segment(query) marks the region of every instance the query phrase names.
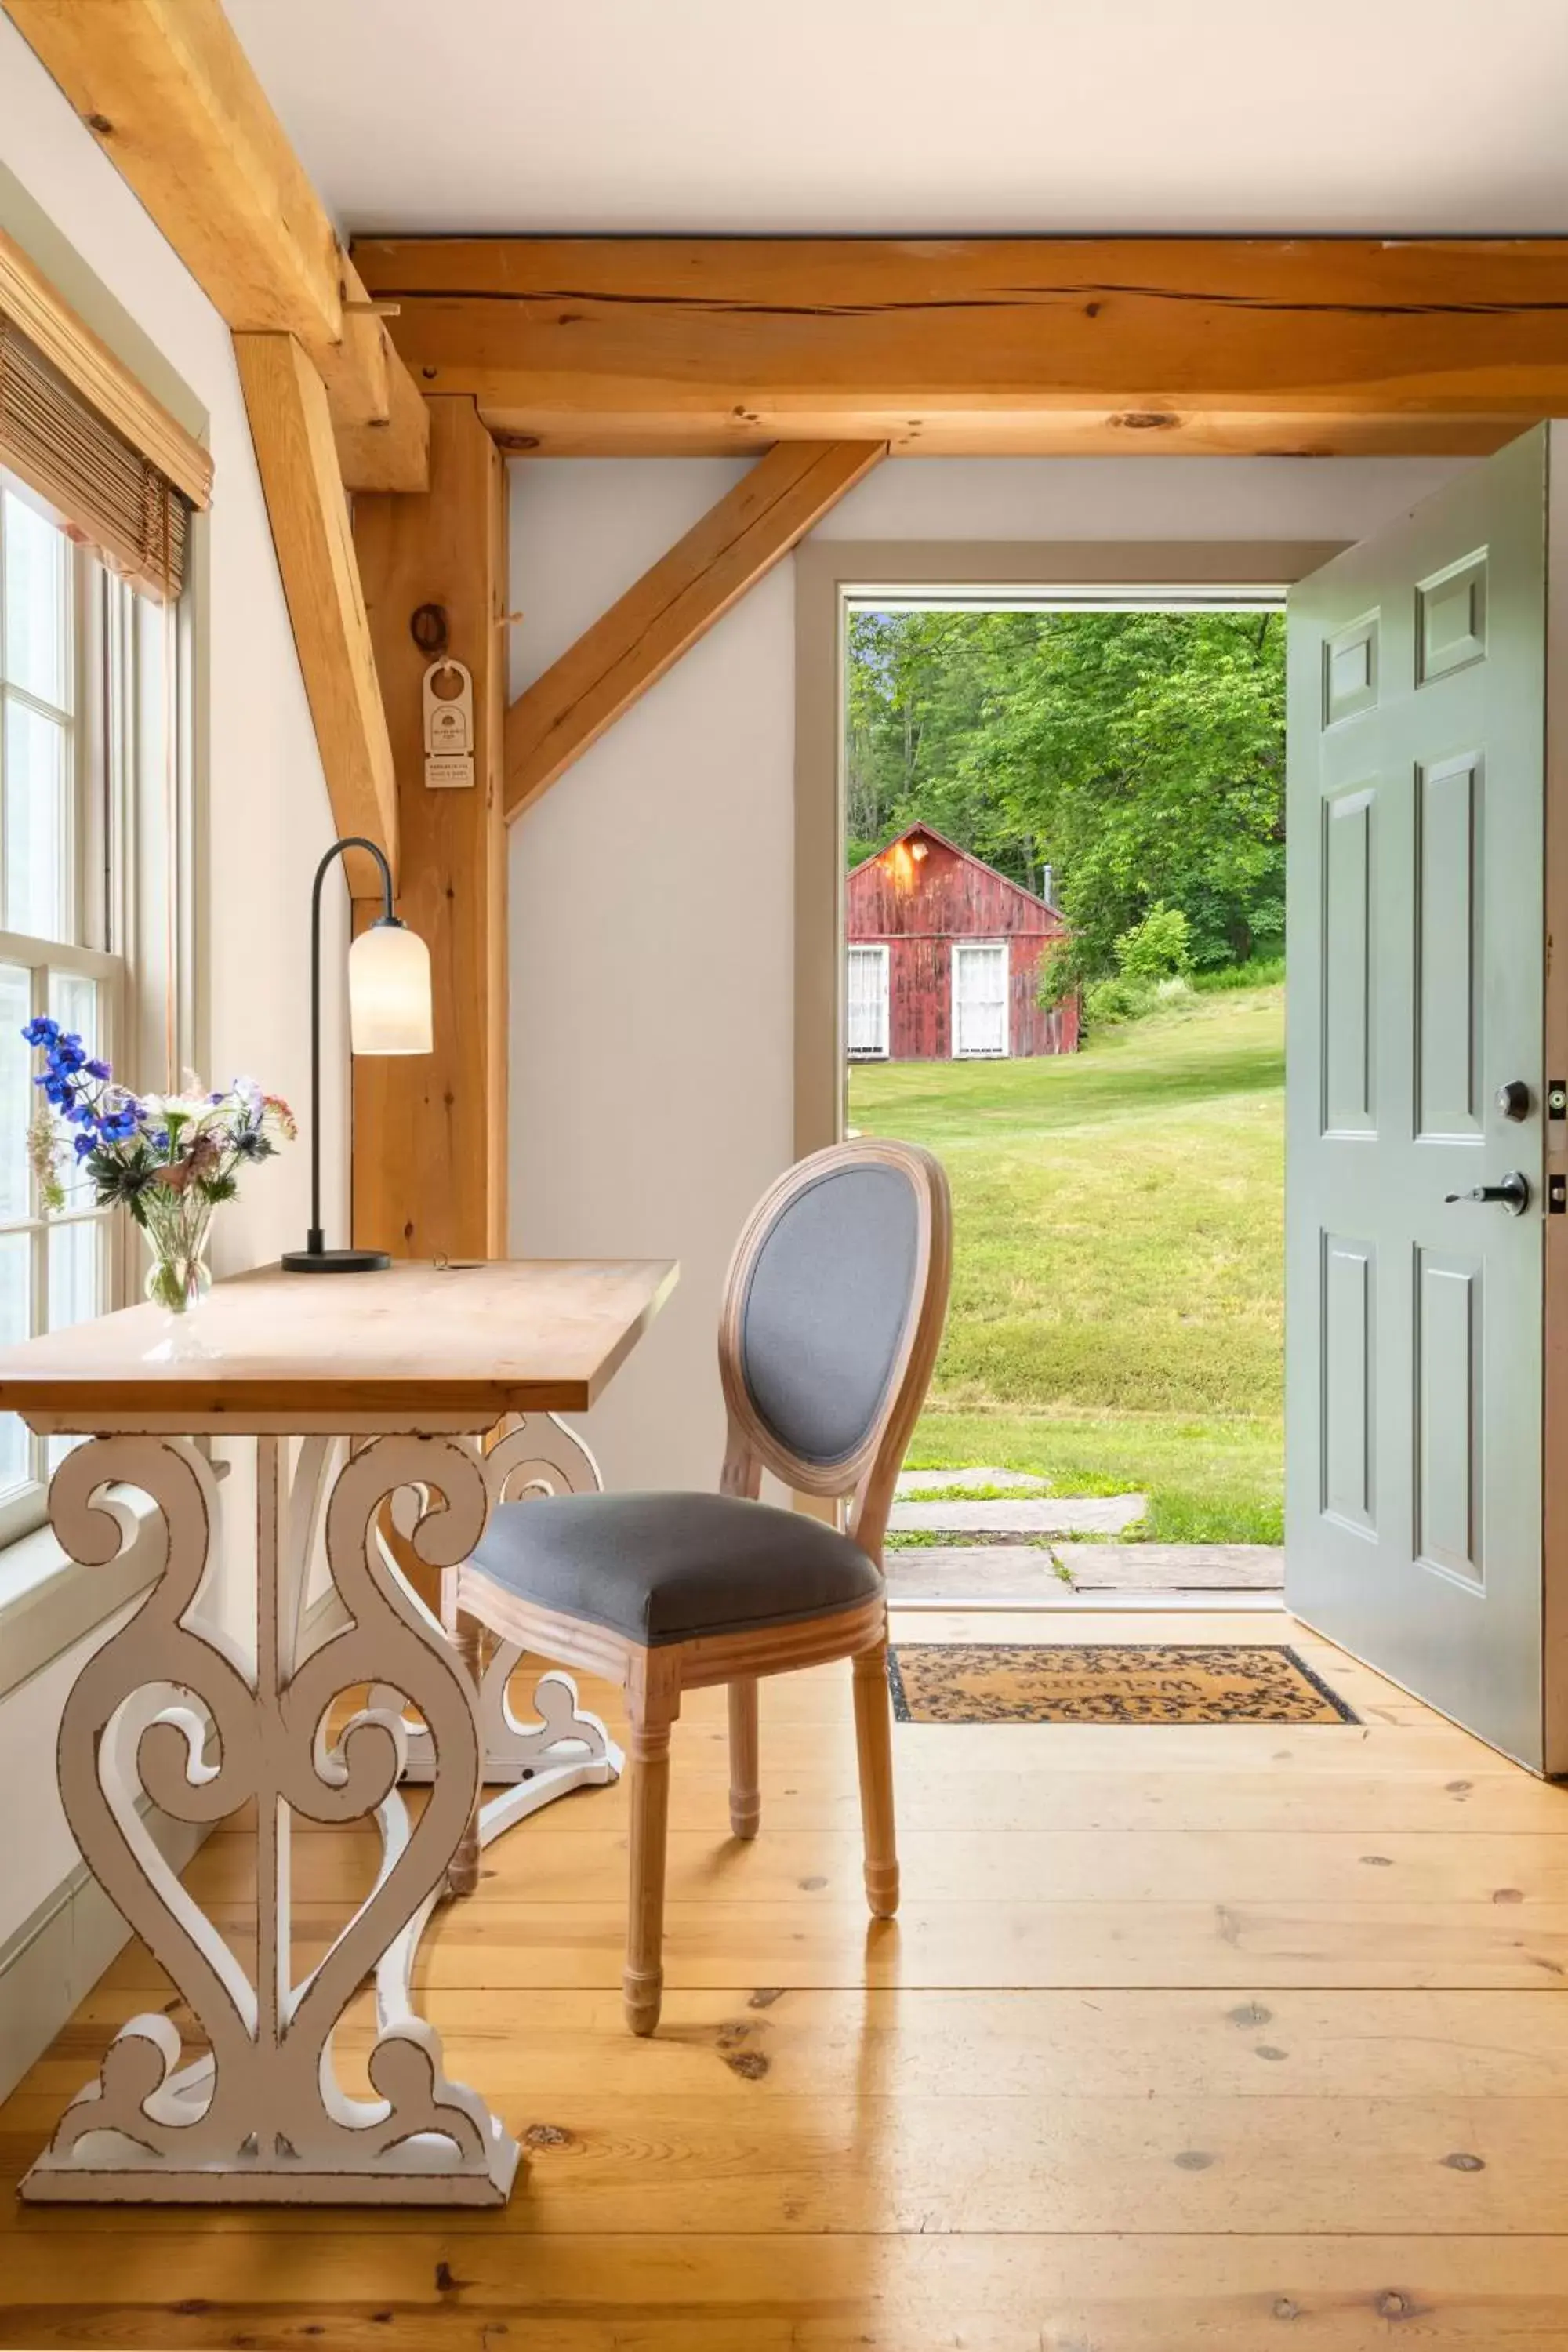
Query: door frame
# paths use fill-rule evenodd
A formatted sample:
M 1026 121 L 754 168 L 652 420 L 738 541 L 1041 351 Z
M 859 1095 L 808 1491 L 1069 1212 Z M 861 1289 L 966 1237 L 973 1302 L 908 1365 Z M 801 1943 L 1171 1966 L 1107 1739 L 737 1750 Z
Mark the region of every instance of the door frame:
M 843 1052 L 844 623 L 848 601 L 869 593 L 1029 588 L 1068 596 L 1076 589 L 1286 589 L 1341 552 L 1350 541 L 858 541 L 816 539 L 795 550 L 795 1150 L 799 1157 L 843 1139 L 846 1091 Z M 1568 938 L 1568 583 L 1548 577 L 1546 674 L 1564 689 L 1547 698 L 1544 877 L 1547 938 Z M 1568 1478 L 1547 1475 L 1542 1494 L 1543 1675 L 1547 1773 L 1568 1774 Z M 1544 1220 L 1543 1462 L 1568 1459 L 1568 1218 Z M 1548 956 L 1544 1008 L 1545 1076 L 1568 1076 L 1568 958 Z M 1568 550 L 1568 427 L 1554 427 L 1548 491 L 1549 547 Z M 1548 1126 L 1547 1171 L 1568 1174 L 1568 1120 Z
M 952 939 L 950 943 L 950 1059 L 980 1059 L 992 1060 L 1011 1058 L 1011 964 L 1009 939 Z M 1004 978 L 1002 1000 L 1003 1043 L 998 1053 L 960 1053 L 958 1046 L 959 1023 L 958 968 L 961 956 L 970 950 L 999 951 L 1002 955 Z
M 1122 592 L 1134 600 L 1162 590 L 1281 592 L 1342 551 L 1346 541 L 855 541 L 816 537 L 795 550 L 795 1152 L 798 1158 L 843 1139 L 846 1124 L 844 1059 L 844 648 L 846 611 L 851 600 L 881 590 L 900 593 L 1036 590 L 1051 596 Z

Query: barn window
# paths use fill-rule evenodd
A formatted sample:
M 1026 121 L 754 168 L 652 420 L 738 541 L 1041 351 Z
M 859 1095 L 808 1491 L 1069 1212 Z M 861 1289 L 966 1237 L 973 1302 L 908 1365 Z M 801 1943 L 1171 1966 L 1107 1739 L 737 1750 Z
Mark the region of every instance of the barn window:
M 953 942 L 952 950 L 952 1057 L 1006 1056 L 1008 1050 L 1008 950 L 1006 942 Z
M 886 1058 L 889 1051 L 889 947 L 882 945 L 852 945 L 847 949 L 847 1048 L 851 1059 Z

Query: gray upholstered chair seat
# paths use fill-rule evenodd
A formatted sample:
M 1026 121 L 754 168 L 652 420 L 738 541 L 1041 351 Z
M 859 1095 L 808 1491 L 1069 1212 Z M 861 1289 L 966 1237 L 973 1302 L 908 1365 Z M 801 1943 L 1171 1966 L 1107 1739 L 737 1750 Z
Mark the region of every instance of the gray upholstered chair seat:
M 595 1622 L 649 1646 L 822 1615 L 872 1599 L 882 1588 L 877 1566 L 847 1538 L 809 1516 L 733 1496 L 679 1492 L 586 1495 L 505 1504 L 494 1513 L 471 1565 L 496 1583 L 539 1606 Z

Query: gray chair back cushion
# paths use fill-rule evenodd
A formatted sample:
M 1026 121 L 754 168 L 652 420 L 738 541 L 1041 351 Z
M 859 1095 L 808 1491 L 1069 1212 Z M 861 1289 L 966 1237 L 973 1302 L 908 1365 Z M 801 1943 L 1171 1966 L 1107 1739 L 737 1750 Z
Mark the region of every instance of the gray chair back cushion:
M 912 1306 L 919 1245 L 919 1205 L 914 1188 L 902 1171 L 888 1165 L 866 1164 L 828 1171 L 792 1200 L 776 1219 L 753 1263 L 740 1318 L 741 1372 L 757 1414 L 784 1449 L 808 1464 L 828 1465 L 854 1454 L 881 1412 Z

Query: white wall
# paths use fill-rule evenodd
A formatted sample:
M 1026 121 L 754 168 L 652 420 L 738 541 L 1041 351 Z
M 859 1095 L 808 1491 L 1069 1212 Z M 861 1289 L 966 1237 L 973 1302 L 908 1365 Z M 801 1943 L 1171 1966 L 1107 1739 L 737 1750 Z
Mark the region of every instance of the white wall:
M 621 1486 L 711 1484 L 723 1442 L 713 1335 L 731 1242 L 753 1199 L 792 1155 L 794 669 L 793 564 L 766 579 L 511 829 L 511 1248 L 532 1255 L 673 1255 L 683 1264 L 679 1291 L 587 1424 L 610 1484 Z M 854 540 L 1349 540 L 1363 535 L 1448 478 L 1458 461 L 1149 458 L 1068 460 L 891 460 L 833 510 L 818 535 Z M 511 691 L 521 690 L 741 474 L 726 460 L 523 460 L 511 465 L 511 604 L 525 615 L 514 636 Z
M 216 465 L 214 501 L 196 569 L 201 760 L 206 795 L 205 984 L 214 1077 L 252 1074 L 302 1109 L 308 1087 L 308 930 L 310 875 L 333 830 L 225 325 L 9 22 L 0 17 L 0 225 L 31 252 L 65 295 L 191 426 L 205 430 Z M 74 1864 L 75 1852 L 56 1803 L 52 1766 L 55 1722 L 71 1669 L 64 1662 L 33 1677 L 0 1706 L 0 1782 L 28 1799 L 7 1806 L 0 1843 L 0 1943 Z M 212 1258 L 219 1274 L 267 1260 L 302 1237 L 308 1220 L 308 1166 L 303 1144 L 247 1177 L 240 1202 L 219 1213 Z M 242 1464 L 237 1463 L 224 1502 L 229 1538 L 216 1603 L 229 1623 L 245 1625 L 250 1507 Z M 326 1202 L 339 1229 L 346 1206 L 345 1121 L 336 1117 L 324 1139 Z M 345 920 L 336 901 L 329 971 L 342 967 Z M 339 1007 L 331 1003 L 327 1040 L 342 1037 Z M 143 1085 L 162 1085 L 162 1072 L 128 1074 Z

